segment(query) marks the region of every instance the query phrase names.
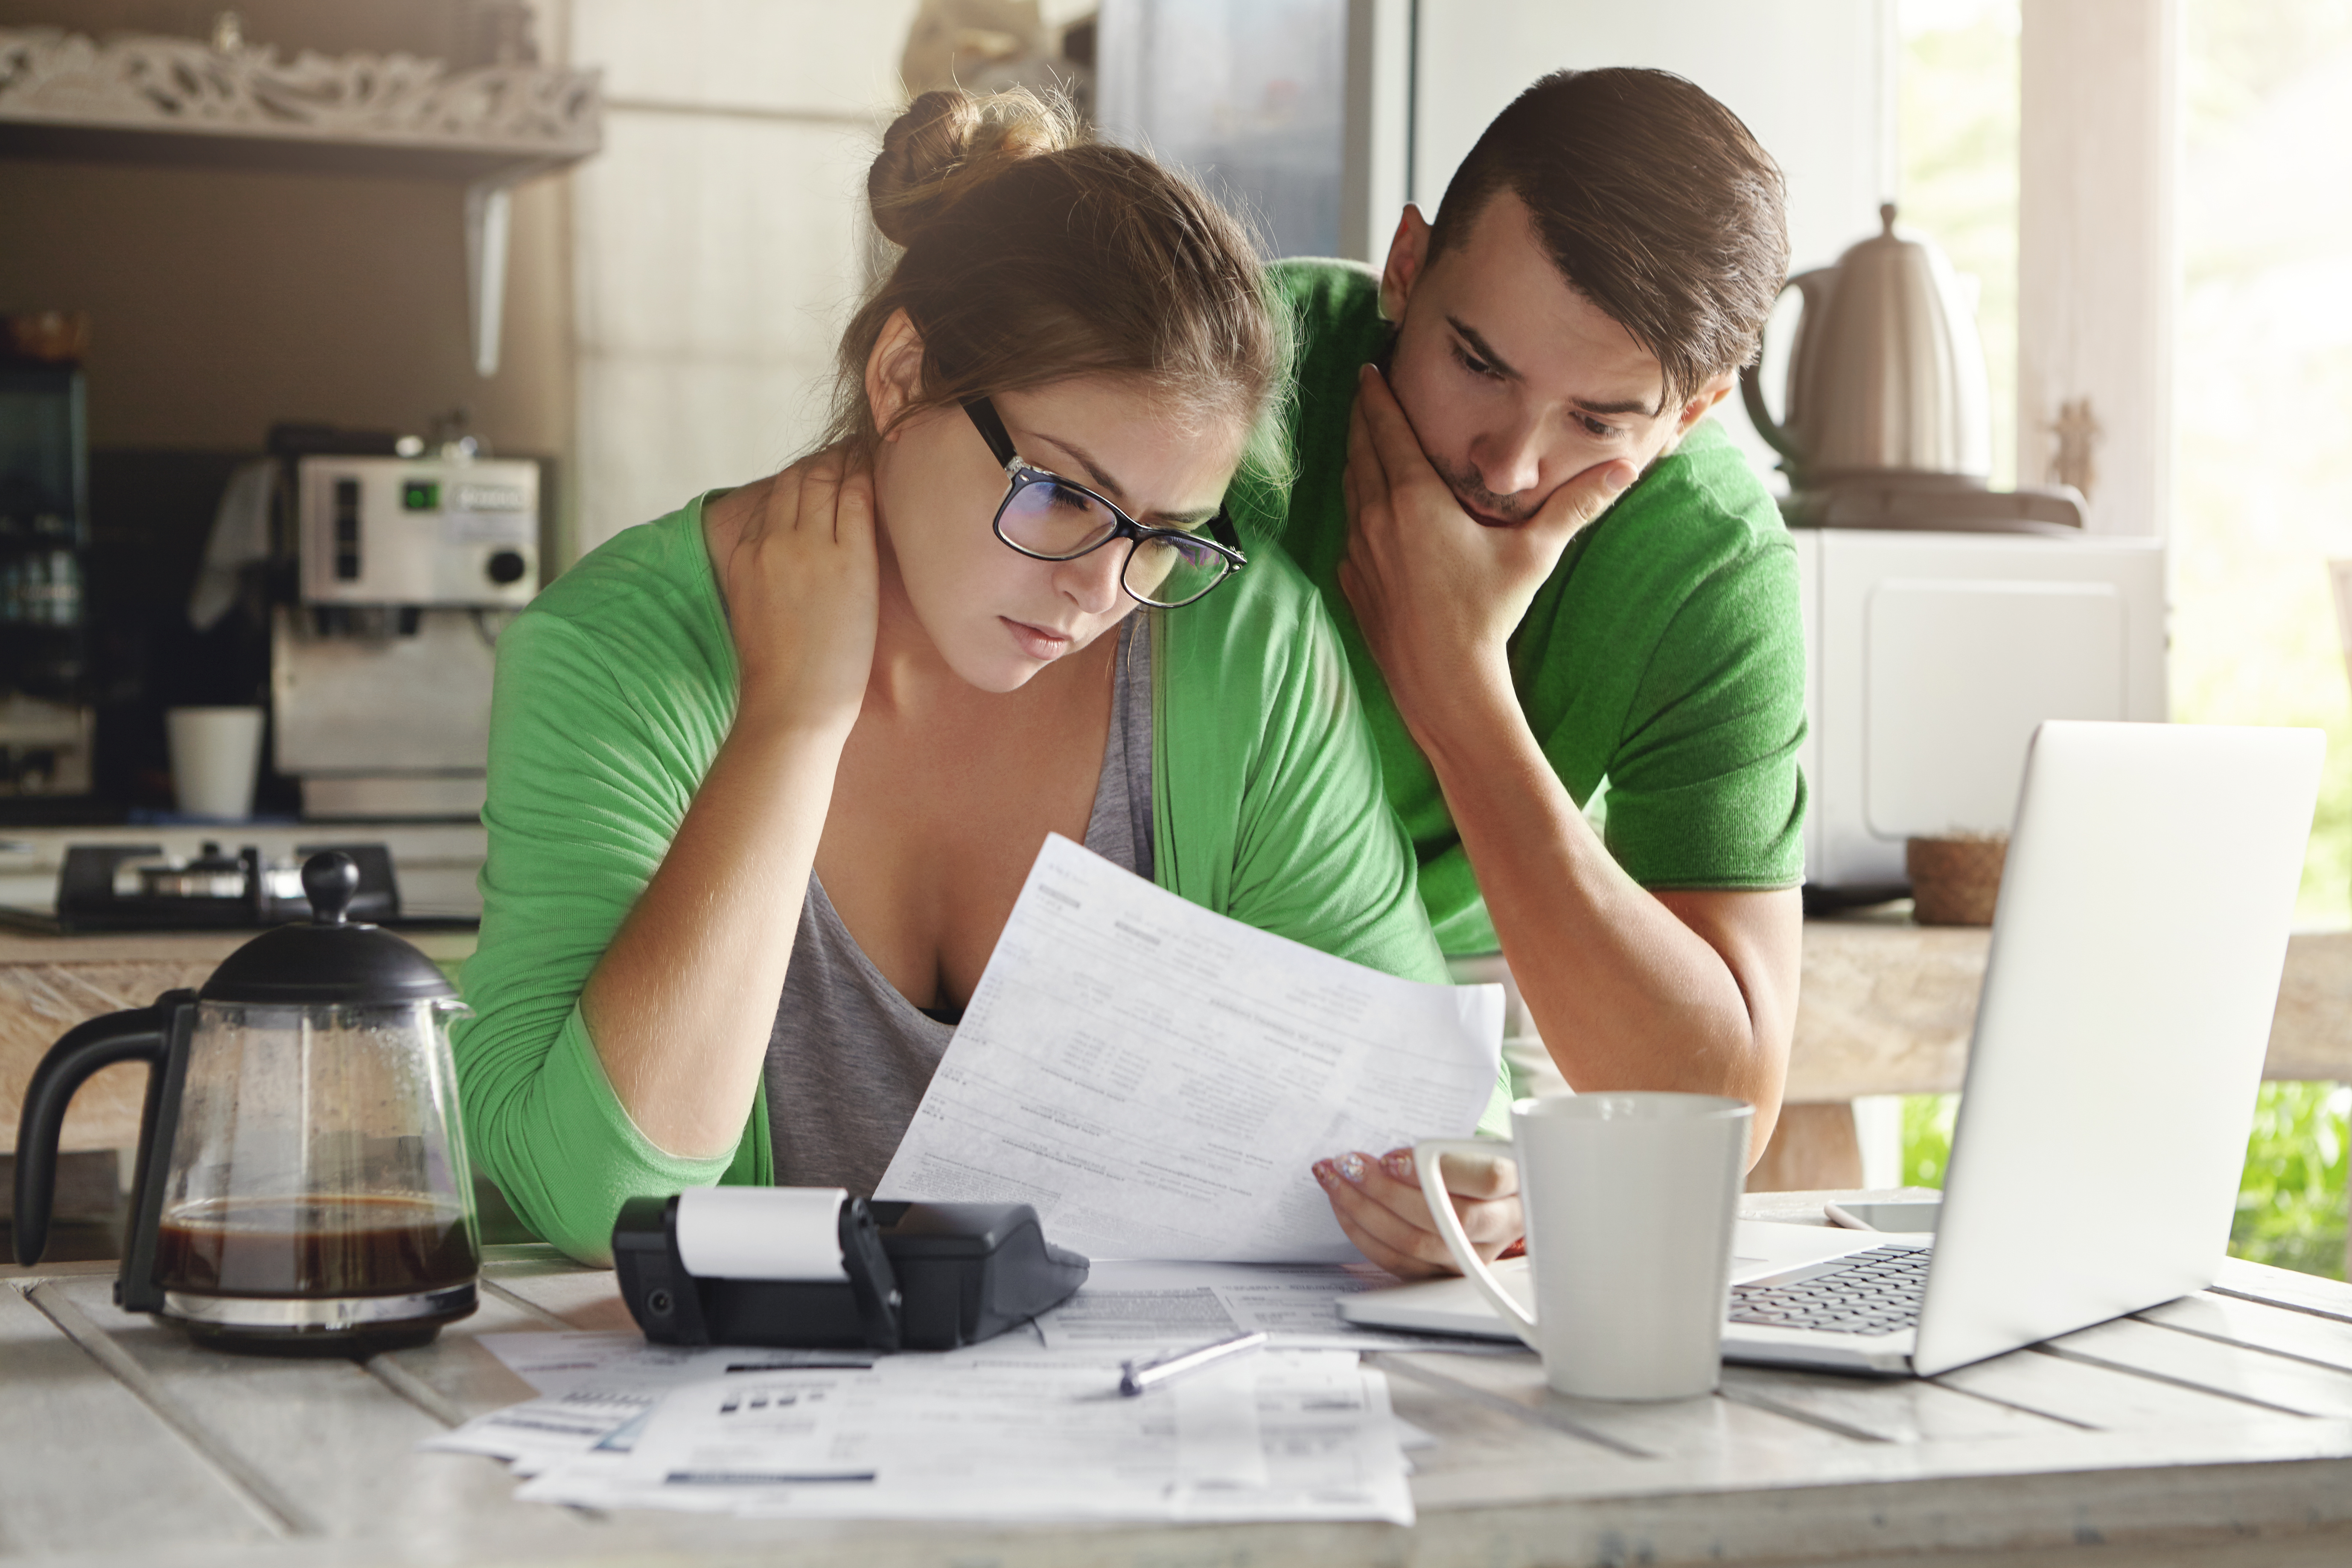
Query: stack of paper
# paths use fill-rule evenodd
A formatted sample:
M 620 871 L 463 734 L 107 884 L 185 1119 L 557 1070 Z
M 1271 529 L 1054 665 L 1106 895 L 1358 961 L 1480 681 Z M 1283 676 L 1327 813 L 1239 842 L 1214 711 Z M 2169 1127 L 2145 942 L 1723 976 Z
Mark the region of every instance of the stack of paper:
M 890 1355 L 867 1365 L 793 1365 L 794 1352 L 657 1352 L 631 1335 L 508 1335 L 482 1339 L 540 1389 L 541 1398 L 478 1419 L 427 1447 L 506 1457 L 527 1479 L 518 1497 L 594 1507 L 650 1507 L 760 1516 L 1012 1521 L 1368 1519 L 1410 1523 L 1414 1516 L 1384 1376 L 1360 1365 L 1353 1351 L 1275 1348 L 1234 1359 L 1136 1398 L 1118 1394 L 1121 1355 L 983 1347 L 947 1355 Z
M 1125 1354 L 1171 1351 L 1251 1331 L 1265 1331 L 1276 1345 L 1296 1349 L 1323 1348 L 1360 1352 L 1396 1349 L 1484 1352 L 1499 1346 L 1446 1336 L 1390 1332 L 1358 1328 L 1338 1316 L 1338 1304 L 1349 1294 L 1395 1284 L 1393 1278 L 1370 1265 L 1257 1265 L 1114 1261 L 1096 1264 L 1086 1285 L 1071 1300 L 1034 1319 L 1034 1331 L 1045 1349 L 1081 1353 L 1116 1350 Z
M 508 1460 L 517 1475 L 532 1476 L 553 1465 L 614 1442 L 623 1446 L 660 1399 L 676 1389 L 709 1379 L 813 1366 L 864 1367 L 874 1360 L 867 1353 L 719 1347 L 693 1350 L 651 1344 L 635 1331 L 511 1333 L 481 1336 L 478 1341 L 536 1391 L 540 1397 L 490 1413 L 420 1446 L 428 1449 L 484 1454 Z

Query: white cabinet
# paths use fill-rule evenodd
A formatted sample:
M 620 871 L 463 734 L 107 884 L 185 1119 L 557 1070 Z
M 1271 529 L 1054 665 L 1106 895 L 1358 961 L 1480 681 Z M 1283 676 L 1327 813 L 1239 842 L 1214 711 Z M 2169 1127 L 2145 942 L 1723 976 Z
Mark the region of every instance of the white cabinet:
M 1799 530 L 1810 726 L 1802 761 L 1811 791 L 1806 833 L 1807 880 L 1823 888 L 1859 889 L 1903 882 L 1906 838 L 2009 828 L 2032 729 L 2044 719 L 2166 720 L 2164 550 L 2156 540 L 1853 530 Z

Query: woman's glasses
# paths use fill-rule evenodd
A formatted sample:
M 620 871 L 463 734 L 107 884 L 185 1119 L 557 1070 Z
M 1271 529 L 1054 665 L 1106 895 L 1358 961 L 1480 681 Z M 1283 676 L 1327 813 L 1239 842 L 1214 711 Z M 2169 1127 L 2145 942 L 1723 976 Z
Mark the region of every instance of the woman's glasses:
M 992 524 L 997 537 L 1020 553 L 1046 562 L 1073 560 L 1119 540 L 1129 543 L 1120 575 L 1121 585 L 1131 597 L 1150 607 L 1177 607 L 1199 599 L 1247 563 L 1224 509 L 1200 526 L 1215 537 L 1181 529 L 1146 527 L 1091 489 L 1022 461 L 991 401 L 983 395 L 962 405 L 1010 481 Z

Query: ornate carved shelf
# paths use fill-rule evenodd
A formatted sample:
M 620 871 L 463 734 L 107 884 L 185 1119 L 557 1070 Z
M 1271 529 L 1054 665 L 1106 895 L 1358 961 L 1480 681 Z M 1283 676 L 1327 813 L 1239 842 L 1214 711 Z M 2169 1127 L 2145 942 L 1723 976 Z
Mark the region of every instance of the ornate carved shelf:
M 308 50 L 283 61 L 273 47 L 216 47 L 197 39 L 125 34 L 100 41 L 53 28 L 0 29 L 0 156 L 387 175 L 448 180 L 467 186 L 466 230 L 477 370 L 486 377 L 497 370 L 511 186 L 594 154 L 602 145 L 600 73 L 511 65 L 454 70 L 444 62 L 402 55 L 324 57 Z

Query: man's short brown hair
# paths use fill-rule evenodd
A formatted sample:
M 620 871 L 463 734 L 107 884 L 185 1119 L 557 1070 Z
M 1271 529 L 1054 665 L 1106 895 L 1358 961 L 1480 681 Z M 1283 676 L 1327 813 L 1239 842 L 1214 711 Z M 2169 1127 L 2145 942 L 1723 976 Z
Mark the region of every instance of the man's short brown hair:
M 1529 208 L 1546 250 L 1569 281 L 1660 360 L 1668 404 L 1752 358 L 1789 265 L 1784 184 L 1780 169 L 1735 115 L 1694 83 L 1655 69 L 1612 68 L 1554 71 L 1528 87 L 1487 127 L 1449 183 L 1432 229 L 1430 260 L 1461 242 L 1494 195 L 1507 187 Z

